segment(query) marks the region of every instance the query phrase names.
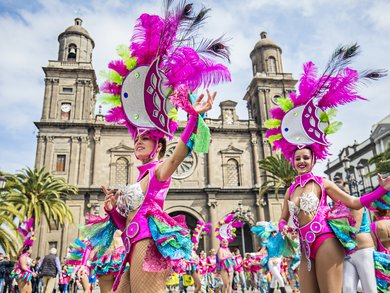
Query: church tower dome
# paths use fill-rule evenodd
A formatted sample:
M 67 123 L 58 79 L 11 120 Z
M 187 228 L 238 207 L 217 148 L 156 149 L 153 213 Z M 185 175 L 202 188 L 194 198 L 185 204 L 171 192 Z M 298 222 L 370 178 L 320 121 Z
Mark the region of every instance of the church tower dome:
M 260 34 L 261 39 L 255 44 L 254 48 L 250 54 L 250 57 L 252 61 L 253 69 L 253 77 L 258 73 L 275 74 L 283 72 L 282 60 L 281 55 L 283 50 L 269 38 L 267 36 L 267 32 L 262 31 Z
M 60 44 L 59 49 L 58 57 L 58 61 L 73 62 L 86 62 L 88 63 L 92 61 L 92 51 L 95 45 L 94 41 L 91 37 L 86 29 L 82 25 L 82 20 L 79 18 L 75 18 L 75 24 L 69 27 L 57 37 Z

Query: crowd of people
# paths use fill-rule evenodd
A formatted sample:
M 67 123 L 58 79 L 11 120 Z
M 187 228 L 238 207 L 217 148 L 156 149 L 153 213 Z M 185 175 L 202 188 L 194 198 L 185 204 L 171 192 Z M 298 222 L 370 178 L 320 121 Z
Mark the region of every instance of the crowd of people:
M 65 265 L 61 267 L 55 249 L 38 264 L 30 258 L 34 235 L 31 218 L 21 229 L 26 239 L 20 252 L 17 264 L 10 274 L 16 281 L 19 293 L 30 293 L 34 290 L 52 293 L 58 277 L 60 292 L 74 292 L 79 286 L 86 292 L 91 292 L 91 285 L 99 281 L 100 292 L 141 293 L 165 293 L 167 277 L 174 272 L 183 276 L 183 292 L 190 279 L 194 281 L 194 291 L 230 293 L 234 290 L 266 292 L 285 292 L 288 283 L 295 292 L 314 293 L 354 292 L 360 279 L 364 292 L 389 292 L 390 274 L 389 233 L 390 177 L 378 176 L 379 186 L 371 192 L 360 197 L 353 197 L 330 180 L 313 174 L 313 168 L 318 160 L 325 160 L 329 153 L 328 135 L 336 132 L 341 123 L 333 121 L 336 107 L 361 99 L 356 90 L 358 84 L 384 76 L 383 72 L 374 70 L 359 72 L 347 66 L 360 48 L 356 45 L 337 47 L 321 76 L 317 77 L 318 70 L 312 62 L 305 63 L 298 91 L 277 99 L 277 106 L 270 110 L 270 118 L 263 124 L 269 130 L 262 134 L 291 164 L 297 175 L 294 182 L 286 191 L 280 220 L 277 224 L 263 221 L 250 229 L 261 238 L 261 248 L 256 252 L 241 256 L 239 250 L 231 251 L 229 244 L 235 237 L 235 229 L 243 225 L 242 219 L 229 214 L 219 221 L 214 230 L 220 244 L 217 250 L 211 250 L 208 255 L 196 252 L 201 235 L 208 232 L 211 224 L 200 223 L 190 232 L 183 215 L 172 216 L 164 211 L 164 205 L 174 173 L 190 152 L 207 152 L 210 142 L 210 132 L 204 120 L 205 114 L 212 108 L 216 93 L 195 95 L 198 89 L 230 80 L 230 73 L 227 67 L 217 62 L 214 57 L 229 60 L 229 50 L 220 37 L 214 40 L 198 40 L 201 46 L 195 46 L 195 35 L 210 10 L 203 8 L 196 14 L 192 4 L 183 2 L 172 8 L 173 1 L 166 1 L 164 17 L 143 13 L 137 21 L 135 32 L 130 45 L 117 47 L 120 59 L 110 62 L 106 80 L 101 87 L 104 102 L 110 106 L 105 120 L 126 126 L 134 142 L 134 156 L 139 162 L 137 183 L 110 190 L 103 185 L 105 218 L 89 215 L 80 235 L 70 246 Z M 188 120 L 175 144 L 174 150 L 168 158 L 164 159 L 168 139 L 172 139 L 178 127 L 178 108 L 186 112 Z M 376 221 L 370 225 L 360 213 L 369 208 L 376 213 Z M 9 291 L 9 274 L 3 283 Z M 8 273 L 12 265 L 4 265 Z M 375 235 L 370 241 L 368 234 Z

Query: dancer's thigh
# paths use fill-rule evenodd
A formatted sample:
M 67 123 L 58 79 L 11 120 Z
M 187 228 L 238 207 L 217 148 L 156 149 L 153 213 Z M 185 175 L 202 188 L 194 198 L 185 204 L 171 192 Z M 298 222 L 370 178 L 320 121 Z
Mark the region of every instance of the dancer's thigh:
M 130 269 L 130 277 L 131 293 L 164 293 L 166 287 L 165 283 L 168 277 L 171 270 L 167 269 L 166 271 L 160 272 L 146 272 L 143 270 L 143 266 L 145 255 L 147 251 L 150 239 L 145 239 L 136 243 L 134 249 L 131 262 Z
M 323 242 L 319 248 L 315 259 L 316 267 L 316 272 L 317 280 L 321 293 L 342 293 L 342 279 L 343 271 L 344 253 L 343 249 L 339 241 L 335 238 L 328 238 Z
M 303 252 L 302 255 L 300 265 L 298 271 L 299 278 L 300 282 L 300 292 L 303 293 L 320 293 L 320 290 L 318 286 L 316 274 L 316 264 L 313 260 L 311 263 L 311 269 L 312 270 L 308 271 L 308 262 Z
M 112 289 L 112 288 L 114 281 L 114 275 L 110 274 L 106 275 L 105 275 L 98 278 L 99 282 L 100 293 L 109 293 Z

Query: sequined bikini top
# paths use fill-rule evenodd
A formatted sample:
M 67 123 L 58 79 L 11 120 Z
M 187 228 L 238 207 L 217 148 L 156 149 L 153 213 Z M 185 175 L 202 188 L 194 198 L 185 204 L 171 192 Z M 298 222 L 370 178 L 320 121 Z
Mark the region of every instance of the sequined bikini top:
M 288 205 L 290 216 L 288 223 L 289 226 L 297 228 L 293 221 L 294 215 L 298 216 L 299 212 L 304 210 L 305 214 L 308 214 L 314 217 L 317 212 L 320 202 L 315 192 L 314 193 L 314 188 L 316 180 L 315 176 L 311 173 L 306 174 L 306 176 L 297 176 L 298 180 L 290 190 L 290 198 L 293 191 L 298 184 L 304 187 L 309 180 L 313 179 L 312 184 L 312 188 L 310 192 L 306 193 L 302 193 L 302 194 L 299 200 L 299 207 L 292 200 L 288 200 Z
M 319 203 L 319 199 L 314 191 L 314 180 L 312 183 L 312 190 L 308 193 L 302 193 L 302 195 L 299 200 L 300 202 L 299 206 L 296 206 L 295 202 L 289 200 L 289 205 L 290 213 L 292 209 L 292 213 L 298 214 L 301 210 L 305 212 L 306 214 L 315 215 L 316 212 L 318 208 Z
M 136 210 L 140 207 L 143 202 L 145 198 L 145 195 L 142 190 L 140 184 L 140 182 L 138 182 L 132 185 L 126 185 L 121 191 L 117 201 L 117 209 L 120 214 L 125 217 L 127 217 L 129 213 Z

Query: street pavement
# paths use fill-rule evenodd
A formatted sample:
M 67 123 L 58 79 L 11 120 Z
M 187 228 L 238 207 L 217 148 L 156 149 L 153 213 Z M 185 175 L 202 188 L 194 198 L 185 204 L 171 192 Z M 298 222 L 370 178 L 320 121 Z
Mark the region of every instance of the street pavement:
M 99 287 L 97 285 L 93 290 L 93 292 L 91 293 L 100 293 Z M 194 292 L 194 288 L 192 287 L 188 287 L 187 289 L 187 293 L 192 293 Z M 176 290 L 170 291 L 166 290 L 166 293 L 170 293 L 170 292 L 174 293 L 178 293 L 179 291 L 177 287 Z M 245 292 L 249 293 L 253 293 L 255 292 L 259 293 L 261 291 L 256 291 L 246 290 Z M 286 290 L 289 293 L 291 293 L 292 292 L 290 287 L 288 286 L 287 285 Z M 241 293 L 241 291 L 233 291 L 233 293 L 238 292 L 236 293 Z M 273 291 L 276 293 L 277 293 L 281 292 L 278 290 Z

